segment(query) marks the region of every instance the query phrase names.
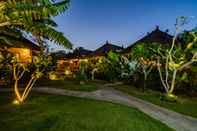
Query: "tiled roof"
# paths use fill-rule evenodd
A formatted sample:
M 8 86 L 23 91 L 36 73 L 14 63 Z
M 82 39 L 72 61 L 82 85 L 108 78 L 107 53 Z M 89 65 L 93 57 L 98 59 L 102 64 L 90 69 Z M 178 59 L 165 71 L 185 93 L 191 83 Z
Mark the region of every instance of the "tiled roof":
M 105 44 L 94 51 L 89 50 L 85 49 L 82 47 L 77 48 L 72 52 L 65 54 L 63 54 L 59 55 L 59 58 L 62 59 L 66 59 L 81 58 L 85 58 L 95 56 L 102 56 L 109 52 L 110 51 L 112 51 L 117 52 L 122 50 L 123 48 L 119 46 L 111 44 L 108 42 L 105 43 Z
M 93 51 L 85 49 L 86 48 L 80 47 L 78 48 L 77 48 L 72 52 L 74 53 L 69 53 L 67 54 L 67 58 L 78 58 L 87 57 L 91 55 Z
M 90 57 L 91 56 L 93 51 L 82 48 L 84 47 L 81 47 L 77 48 L 72 52 L 67 53 L 59 51 L 60 52 L 52 53 L 54 54 L 60 59 L 68 59 L 79 58 Z
M 150 33 L 149 33 L 144 37 L 132 44 L 123 50 L 122 53 L 129 53 L 132 49 L 134 46 L 135 45 L 139 43 L 145 43 L 149 44 L 154 43 L 169 44 L 172 42 L 173 36 L 167 33 L 168 32 L 164 32 L 160 30 L 158 29 L 160 28 L 156 28 L 155 30 Z
M 100 55 L 104 55 L 110 51 L 119 52 L 123 50 L 123 47 L 122 47 L 115 45 L 112 44 L 107 41 L 104 45 L 95 50 L 92 54 L 93 55 L 97 55 L 95 56 Z
M 19 38 L 15 38 L 11 36 L 3 34 L 2 35 L 3 36 L 7 36 L 5 37 L 9 38 L 9 40 L 10 44 L 4 42 L 0 45 L 3 46 L 11 47 L 24 48 L 28 48 L 32 50 L 35 50 L 40 51 L 40 47 L 31 41 L 27 39 L 24 37 Z M 1 36 L 1 33 L 0 35 Z

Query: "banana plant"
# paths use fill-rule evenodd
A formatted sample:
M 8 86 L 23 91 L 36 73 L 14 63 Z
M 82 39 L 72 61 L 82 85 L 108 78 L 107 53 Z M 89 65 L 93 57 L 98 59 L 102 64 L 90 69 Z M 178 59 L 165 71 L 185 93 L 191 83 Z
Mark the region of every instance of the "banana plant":
M 64 36 L 62 32 L 57 31 L 56 26 L 58 25 L 51 18 L 54 17 L 64 12 L 68 8 L 69 4 L 69 0 L 63 0 L 56 2 L 53 0 L 1 0 L 0 3 L 0 44 L 5 43 L 12 46 L 14 44 L 12 39 L 19 39 L 27 34 L 34 37 L 41 48 L 41 56 L 38 58 L 43 60 L 36 62 L 37 58 L 32 60 L 35 66 L 35 70 L 32 74 L 29 82 L 25 88 L 24 92 L 21 94 L 18 89 L 19 87 L 18 82 L 23 76 L 26 71 L 28 71 L 28 63 L 22 63 L 17 60 L 16 55 L 12 63 L 13 71 L 14 82 L 14 86 L 16 97 L 16 103 L 23 103 L 27 97 L 36 80 L 42 75 L 43 69 L 40 70 L 40 68 L 45 66 L 47 62 L 44 62 L 46 58 L 43 56 L 44 46 L 43 41 L 46 39 L 51 41 L 56 44 L 62 45 L 66 48 L 71 49 L 72 45 L 70 41 Z M 42 67 L 36 67 L 40 65 L 41 63 Z
M 18 31 L 24 33 L 29 33 L 37 39 L 38 45 L 39 43 L 42 48 L 42 43 L 39 42 L 39 39 L 47 39 L 57 44 L 62 45 L 67 48 L 72 48 L 72 45 L 68 39 L 64 36 L 62 32 L 57 31 L 55 27 L 58 25 L 52 20 L 52 17 L 56 16 L 62 13 L 67 9 L 69 4 L 69 0 L 64 0 L 57 2 L 55 2 L 51 0 L 3 0 L 1 1 L 0 2 L 0 32 L 1 32 L 4 31 L 5 33 L 9 32 L 4 30 L 6 29 Z M 8 37 L 4 37 L 0 34 L 0 40 L 4 40 L 7 44 L 9 41 Z M 16 32 L 12 32 L 15 33 L 16 35 Z

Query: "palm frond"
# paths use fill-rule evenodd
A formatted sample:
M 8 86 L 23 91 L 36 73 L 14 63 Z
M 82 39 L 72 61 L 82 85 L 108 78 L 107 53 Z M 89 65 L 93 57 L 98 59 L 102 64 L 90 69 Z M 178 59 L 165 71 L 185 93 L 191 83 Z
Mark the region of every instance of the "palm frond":
M 57 25 L 50 17 L 55 16 L 63 12 L 67 9 L 69 2 L 69 0 L 64 0 L 59 2 L 55 2 L 51 0 L 9 0 L 6 2 L 0 2 L 0 9 L 2 9 L 0 13 L 0 28 L 4 28 L 3 27 L 15 30 L 17 29 L 30 33 L 36 37 L 39 37 L 46 38 L 51 41 L 57 44 L 62 45 L 67 48 L 72 48 L 72 44 L 71 43 L 63 34 L 63 33 L 57 31 L 54 27 L 58 26 Z
M 36 21 L 38 22 L 49 25 L 49 26 L 56 27 L 58 26 L 56 22 L 54 20 L 50 19 L 42 19 L 44 20 L 40 20 Z
M 31 22 L 33 20 L 37 20 L 49 18 L 52 16 L 56 16 L 63 12 L 68 8 L 69 0 L 65 0 L 57 3 L 51 3 L 47 2 L 40 4 L 33 4 L 30 2 L 12 2 L 16 0 L 9 0 L 9 2 L 7 2 L 7 5 L 8 9 L 6 14 L 8 14 L 8 16 L 14 20 L 17 18 L 24 18 L 29 22 Z
M 59 32 L 52 27 L 41 23 L 35 22 L 37 23 L 35 23 L 32 25 L 27 24 L 23 29 L 24 30 L 27 32 L 31 32 L 33 35 L 33 36 L 46 38 L 47 39 L 59 45 L 61 45 L 65 47 L 65 48 L 72 49 L 72 45 L 70 41 L 64 36 L 62 32 Z

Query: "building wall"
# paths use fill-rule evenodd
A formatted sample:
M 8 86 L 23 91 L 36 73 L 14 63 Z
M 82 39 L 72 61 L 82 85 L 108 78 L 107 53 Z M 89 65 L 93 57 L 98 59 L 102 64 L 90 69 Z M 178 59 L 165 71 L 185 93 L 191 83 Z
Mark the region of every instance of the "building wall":
M 26 48 L 18 48 L 10 47 L 12 48 L 8 48 L 8 51 L 13 54 L 17 56 L 15 57 L 18 57 L 19 62 L 26 63 L 31 62 L 32 58 L 32 51 L 30 49 Z
M 57 68 L 65 68 L 69 69 L 73 72 L 77 71 L 80 67 L 81 62 L 91 62 L 89 61 L 94 60 L 98 62 L 104 58 L 104 56 L 91 56 L 93 57 L 85 58 L 77 58 L 62 60 L 58 60 L 57 64 Z

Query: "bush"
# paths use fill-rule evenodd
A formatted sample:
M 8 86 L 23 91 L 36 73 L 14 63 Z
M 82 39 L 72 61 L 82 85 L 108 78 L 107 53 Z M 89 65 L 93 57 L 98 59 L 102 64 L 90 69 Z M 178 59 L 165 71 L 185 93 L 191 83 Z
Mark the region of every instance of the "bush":
M 80 68 L 79 69 L 75 74 L 75 79 L 81 83 L 85 82 L 86 80 L 87 82 L 87 77 L 88 79 L 86 72 L 85 72 L 87 68 L 87 63 L 85 62 L 81 62 L 80 64 Z

